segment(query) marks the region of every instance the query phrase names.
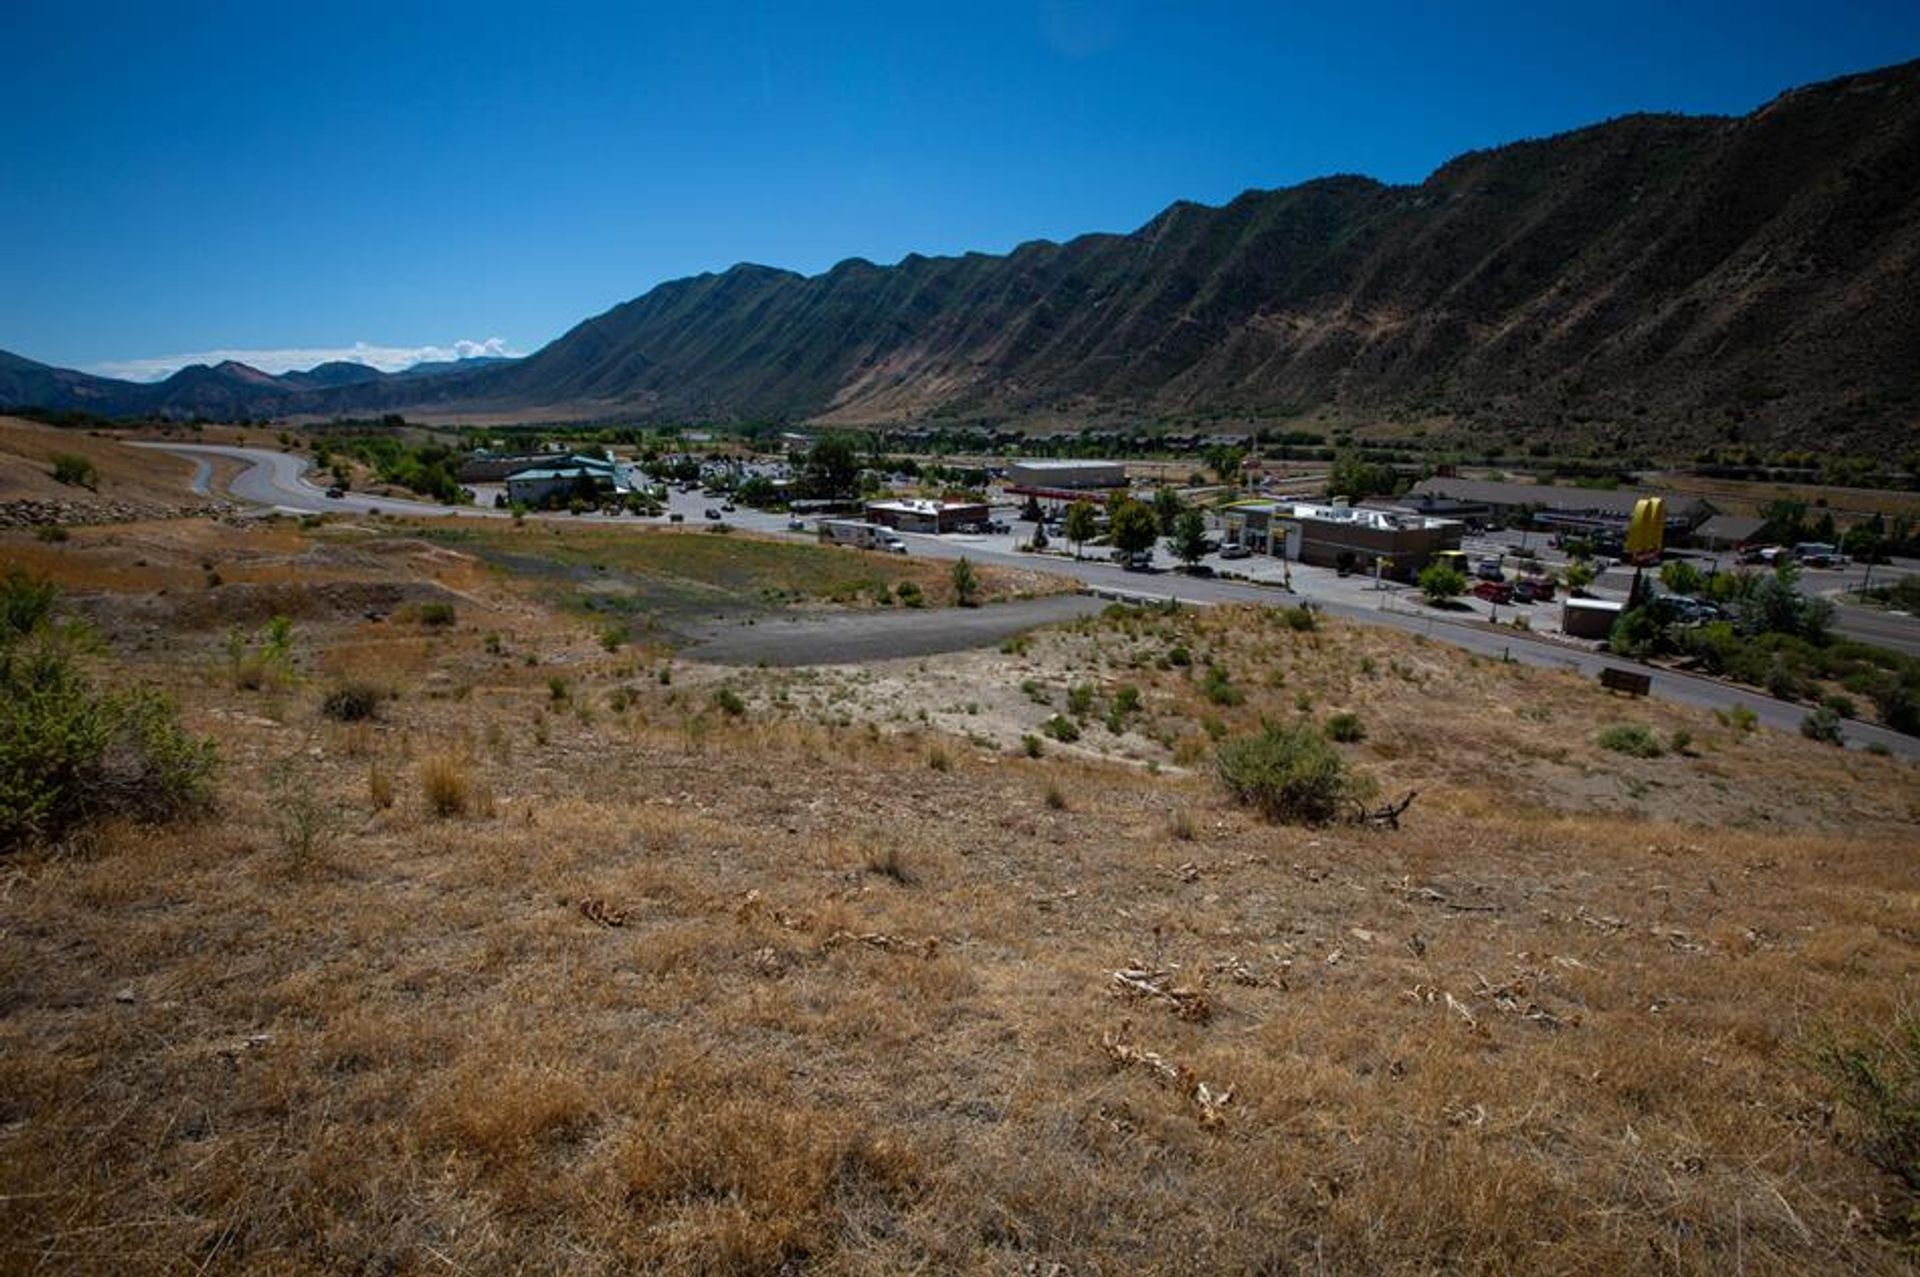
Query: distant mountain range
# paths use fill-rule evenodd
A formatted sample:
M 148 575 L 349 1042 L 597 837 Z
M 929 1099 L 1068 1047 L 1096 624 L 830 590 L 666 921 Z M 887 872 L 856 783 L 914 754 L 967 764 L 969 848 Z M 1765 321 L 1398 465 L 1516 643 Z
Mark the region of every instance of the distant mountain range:
M 889 268 L 854 258 L 814 277 L 752 264 L 664 284 L 581 324 L 526 359 L 389 375 L 347 364 L 273 377 L 238 364 L 188 368 L 151 387 L 93 377 L 0 354 L 0 404 L 147 413 L 296 417 L 398 411 L 433 419 L 466 415 L 707 420 L 774 417 L 852 423 L 1221 420 L 1283 425 L 1323 410 L 1349 422 L 1391 418 L 1476 440 L 1493 430 L 1530 439 L 1662 452 L 1733 443 L 1892 455 L 1913 448 L 1920 419 L 1920 61 L 1789 92 L 1744 118 L 1640 115 L 1455 158 L 1415 187 L 1344 176 L 1242 195 L 1220 208 L 1178 202 L 1135 232 L 1026 244 L 1003 256 L 909 257 Z

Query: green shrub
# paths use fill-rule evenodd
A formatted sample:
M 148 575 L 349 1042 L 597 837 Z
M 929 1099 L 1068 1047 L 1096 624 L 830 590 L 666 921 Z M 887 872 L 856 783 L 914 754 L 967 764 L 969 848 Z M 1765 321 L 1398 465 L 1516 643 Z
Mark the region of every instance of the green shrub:
M 1821 703 L 1823 707 L 1831 710 L 1841 718 L 1846 719 L 1856 718 L 1856 704 L 1848 697 L 1837 693 L 1824 696 Z
M 1823 704 L 1804 717 L 1800 725 L 1801 734 L 1809 739 L 1835 745 L 1842 745 L 1841 716 L 1831 708 Z
M 418 619 L 421 624 L 433 628 L 444 628 L 452 625 L 455 620 L 455 610 L 452 603 L 442 600 L 423 602 L 418 608 Z
M 1244 703 L 1245 693 L 1232 684 L 1230 676 L 1223 666 L 1208 665 L 1202 689 L 1208 700 L 1213 704 L 1225 706 L 1236 706 Z
M 1358 715 L 1351 712 L 1343 712 L 1331 716 L 1326 725 L 1325 734 L 1332 741 L 1343 743 L 1355 743 L 1365 738 L 1365 729 Z
M 63 543 L 70 540 L 70 534 L 67 528 L 58 524 L 44 524 L 36 526 L 34 533 L 37 540 L 48 543 Z
M 1670 738 L 1670 749 L 1677 754 L 1687 754 L 1693 741 L 1692 733 L 1687 728 L 1678 728 L 1673 731 Z
M 895 589 L 895 593 L 901 604 L 909 608 L 922 608 L 926 605 L 924 595 L 919 585 L 915 581 L 908 580 L 899 582 Z
M 741 696 L 730 687 L 723 686 L 716 689 L 710 698 L 713 705 L 729 717 L 741 717 L 746 713 L 747 707 Z
M 1217 753 L 1217 776 L 1236 800 L 1257 810 L 1268 820 L 1292 823 L 1322 824 L 1332 820 L 1346 803 L 1358 797 L 1358 787 L 1341 758 L 1311 723 L 1288 724 L 1266 723 L 1258 733 L 1222 743 Z
M 1621 723 L 1609 727 L 1598 733 L 1597 742 L 1602 748 L 1640 758 L 1658 758 L 1666 751 L 1650 728 L 1643 724 L 1631 723 Z
M 56 627 L 49 618 L 55 596 L 49 585 L 12 571 L 0 591 L 0 757 L 0 852 L 57 840 L 109 815 L 156 822 L 187 816 L 212 805 L 213 743 L 183 731 L 171 702 L 147 688 L 99 689 L 80 669 L 83 636 L 75 629 Z
M 385 688 L 364 680 L 349 680 L 333 687 L 324 695 L 320 708 L 324 715 L 337 721 L 346 722 L 360 721 L 373 718 L 386 694 Z
M 1068 711 L 1077 717 L 1085 717 L 1091 710 L 1094 699 L 1094 690 L 1089 684 L 1069 687 L 1067 701 Z
M 1023 751 L 1028 758 L 1040 758 L 1045 750 L 1042 740 L 1037 736 L 1031 733 L 1023 734 L 1021 742 Z
M 1192 662 L 1190 653 L 1184 645 L 1176 645 L 1166 653 L 1166 658 L 1173 667 L 1189 667 Z
M 1317 629 L 1318 623 L 1316 615 L 1310 608 L 1303 606 L 1285 607 L 1282 614 L 1289 629 L 1299 632 L 1310 632 Z
M 1113 710 L 1122 715 L 1128 715 L 1138 711 L 1141 703 L 1141 693 L 1137 686 L 1130 684 L 1121 684 L 1114 692 L 1112 703 Z
M 1080 728 L 1074 720 L 1063 715 L 1055 714 L 1042 724 L 1041 731 L 1046 735 L 1063 743 L 1071 743 L 1078 740 L 1081 734 Z
M 73 454 L 58 453 L 52 456 L 52 476 L 55 481 L 64 485 L 85 487 L 91 490 L 97 488 L 98 474 L 94 463 L 85 457 Z

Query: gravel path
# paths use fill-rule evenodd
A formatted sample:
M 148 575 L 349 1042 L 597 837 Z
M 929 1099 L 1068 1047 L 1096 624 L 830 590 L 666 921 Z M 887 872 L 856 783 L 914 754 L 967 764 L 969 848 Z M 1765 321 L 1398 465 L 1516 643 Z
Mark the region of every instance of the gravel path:
M 706 629 L 683 654 L 691 659 L 718 664 L 792 666 L 853 663 L 918 656 L 990 646 L 1028 629 L 1099 612 L 1108 602 L 1090 596 L 1073 594 L 1001 603 L 973 609 L 870 611 L 784 615 Z

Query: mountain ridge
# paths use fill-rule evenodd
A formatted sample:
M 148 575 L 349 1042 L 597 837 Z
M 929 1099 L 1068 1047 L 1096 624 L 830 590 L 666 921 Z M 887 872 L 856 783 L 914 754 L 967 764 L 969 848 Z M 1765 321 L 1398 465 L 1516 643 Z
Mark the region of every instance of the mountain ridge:
M 1910 446 L 1920 403 L 1920 164 L 1920 61 L 1786 91 L 1744 117 L 1635 113 L 1558 134 L 1462 153 L 1410 186 L 1342 173 L 1275 190 L 1250 189 L 1217 206 L 1177 200 L 1134 231 L 1024 242 L 1005 254 L 908 255 L 887 267 L 853 256 L 813 276 L 753 262 L 666 282 L 579 323 L 535 353 L 507 365 L 332 386 L 251 386 L 237 374 L 193 391 L 285 416 L 387 411 L 716 420 L 769 417 L 855 424 L 1236 418 L 1282 422 L 1305 416 L 1429 423 L 1471 438 L 1492 430 L 1533 440 L 1639 450 L 1753 444 L 1892 454 Z M 116 392 L 43 367 L 29 388 L 111 401 Z M 12 402 L 23 374 L 0 362 L 0 403 Z

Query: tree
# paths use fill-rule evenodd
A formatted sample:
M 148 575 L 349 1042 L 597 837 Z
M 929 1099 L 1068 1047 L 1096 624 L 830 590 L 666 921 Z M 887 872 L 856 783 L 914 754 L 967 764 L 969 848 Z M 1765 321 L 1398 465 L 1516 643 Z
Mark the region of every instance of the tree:
M 1663 565 L 1660 571 L 1660 581 L 1673 594 L 1693 596 L 1705 587 L 1705 575 L 1692 564 L 1682 560 L 1675 560 Z
M 1568 565 L 1563 574 L 1565 583 L 1571 592 L 1580 592 L 1592 583 L 1596 575 L 1594 568 L 1584 560 L 1575 560 Z
M 1206 526 L 1204 516 L 1197 510 L 1186 510 L 1177 517 L 1172 538 L 1172 547 L 1177 557 L 1190 567 L 1195 566 L 1206 553 Z
M 1153 504 L 1163 535 L 1171 536 L 1175 535 L 1176 523 L 1186 508 L 1185 503 L 1176 489 L 1170 486 L 1162 486 L 1155 493 Z
M 975 607 L 978 602 L 979 583 L 976 571 L 967 557 L 962 556 L 955 563 L 951 571 L 951 581 L 957 604 L 962 607 Z
M 1357 500 L 1376 495 L 1391 495 L 1397 487 L 1398 477 L 1392 466 L 1367 462 L 1356 453 L 1349 451 L 1337 455 L 1329 471 L 1328 480 L 1328 494 Z
M 1209 447 L 1202 456 L 1222 484 L 1232 484 L 1238 482 L 1246 456 L 1244 448 L 1223 444 Z
M 1806 502 L 1782 497 L 1761 507 L 1760 514 L 1765 522 L 1759 534 L 1765 539 L 1784 544 L 1791 545 L 1807 539 L 1805 535 L 1808 507 Z
M 1063 526 L 1064 535 L 1075 547 L 1075 558 L 1080 557 L 1083 544 L 1092 538 L 1096 530 L 1096 511 L 1091 502 L 1082 499 L 1074 502 L 1067 510 Z
M 1128 555 L 1150 551 L 1160 536 L 1158 521 L 1152 509 L 1143 502 L 1130 500 L 1123 503 L 1113 517 L 1111 526 L 1113 542 L 1116 548 Z
M 846 497 L 855 494 L 860 469 L 857 454 L 852 440 L 844 435 L 833 434 L 820 438 L 809 451 L 802 469 L 802 485 L 809 496 L 824 499 Z
M 1422 569 L 1417 578 L 1418 587 L 1427 601 L 1435 605 L 1440 605 L 1464 592 L 1466 588 L 1466 578 L 1463 573 L 1441 562 L 1433 562 Z
M 778 496 L 778 492 L 771 480 L 762 475 L 754 475 L 741 484 L 735 494 L 739 502 L 753 508 L 764 508 L 774 503 Z
M 1822 641 L 1832 617 L 1832 605 L 1825 599 L 1804 597 L 1798 589 L 1799 569 L 1790 562 L 1784 562 L 1773 573 L 1760 577 L 1749 593 L 1741 614 L 1742 628 L 1749 635 L 1773 633 L 1790 635 L 1817 643 Z

